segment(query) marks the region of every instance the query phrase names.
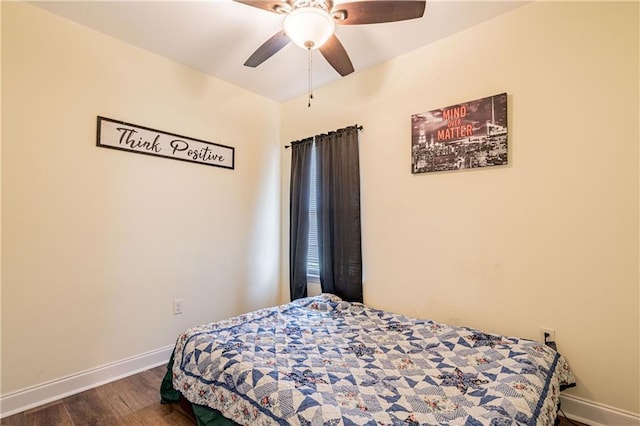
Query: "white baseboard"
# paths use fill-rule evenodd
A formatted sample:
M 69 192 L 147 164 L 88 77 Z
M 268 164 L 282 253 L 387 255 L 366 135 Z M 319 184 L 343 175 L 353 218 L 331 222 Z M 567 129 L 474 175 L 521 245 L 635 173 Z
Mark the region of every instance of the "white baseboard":
M 105 365 L 19 390 L 0 396 L 0 419 L 86 390 L 159 366 L 168 363 L 173 349 L 172 345 Z
M 561 406 L 568 418 L 574 420 L 593 426 L 640 426 L 640 414 L 630 412 L 570 395 L 561 395 Z

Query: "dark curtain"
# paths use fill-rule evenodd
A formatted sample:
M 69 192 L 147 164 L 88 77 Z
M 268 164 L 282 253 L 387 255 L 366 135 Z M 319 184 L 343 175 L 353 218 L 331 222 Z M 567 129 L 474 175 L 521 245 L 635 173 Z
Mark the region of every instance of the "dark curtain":
M 291 300 L 307 297 L 307 258 L 309 223 L 309 196 L 310 172 L 313 138 L 308 138 L 291 144 L 292 153 L 290 185 L 290 290 Z
M 362 277 L 361 229 L 360 218 L 360 186 L 358 132 L 357 126 L 352 126 L 345 129 L 316 137 L 317 194 L 318 218 L 318 238 L 320 265 L 320 279 L 322 291 L 334 294 L 348 301 L 363 302 Z

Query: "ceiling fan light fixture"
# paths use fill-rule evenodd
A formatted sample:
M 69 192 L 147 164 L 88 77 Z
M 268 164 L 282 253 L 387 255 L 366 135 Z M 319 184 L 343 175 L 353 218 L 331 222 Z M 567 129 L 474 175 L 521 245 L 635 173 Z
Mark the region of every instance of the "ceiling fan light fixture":
M 325 10 L 315 7 L 302 7 L 294 10 L 285 17 L 284 24 L 284 30 L 288 37 L 297 45 L 306 49 L 316 49 L 322 46 L 333 34 L 335 30 L 335 24 L 334 20 Z

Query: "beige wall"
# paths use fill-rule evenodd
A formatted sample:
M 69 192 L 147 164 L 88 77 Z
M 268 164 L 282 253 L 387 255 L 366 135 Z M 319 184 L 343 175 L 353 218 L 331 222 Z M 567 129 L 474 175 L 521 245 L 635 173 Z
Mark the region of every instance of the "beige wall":
M 2 2 L 2 199 L 2 394 L 174 344 L 179 332 L 190 326 L 277 303 L 279 275 L 280 171 L 280 105 L 58 17 L 26 3 Z M 97 114 L 195 138 L 233 146 L 236 150 L 236 170 L 231 170 L 95 147 Z M 172 300 L 184 298 L 184 315 L 172 316 Z
M 579 385 L 568 394 L 639 414 L 639 402 L 638 155 L 639 125 L 638 3 L 570 2 L 535 2 L 427 47 L 315 91 L 311 109 L 302 97 L 283 104 L 282 136 L 286 142 L 356 123 L 365 126 L 361 136 L 361 170 L 364 282 L 364 303 L 394 311 L 521 337 L 538 338 L 540 326 L 556 329 L 559 348 L 574 368 Z M 508 167 L 416 175 L 410 173 L 410 115 L 507 91 L 508 95 L 510 160 Z M 283 272 L 288 271 L 288 207 L 289 151 L 282 152 Z M 282 273 L 284 296 L 288 295 L 286 273 Z

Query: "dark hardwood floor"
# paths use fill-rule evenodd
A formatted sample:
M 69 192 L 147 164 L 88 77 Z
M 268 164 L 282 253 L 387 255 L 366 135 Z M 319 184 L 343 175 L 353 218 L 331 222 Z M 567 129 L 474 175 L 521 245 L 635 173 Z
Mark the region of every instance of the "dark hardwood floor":
M 115 425 L 121 426 L 134 425 L 140 425 L 159 426 L 163 425 L 190 426 L 194 424 L 186 413 L 176 404 L 164 405 L 159 402 L 159 390 L 166 368 L 161 366 L 115 382 L 108 384 L 2 419 L 0 426 L 44 426 Z M 561 418 L 560 426 L 572 426 L 566 419 Z M 587 426 L 580 423 L 575 423 L 581 426 Z
M 17 426 L 88 425 L 179 425 L 192 426 L 193 422 L 177 404 L 160 404 L 159 387 L 167 367 L 161 366 L 60 400 L 31 410 L 2 419 L 0 425 L 5 426 Z

